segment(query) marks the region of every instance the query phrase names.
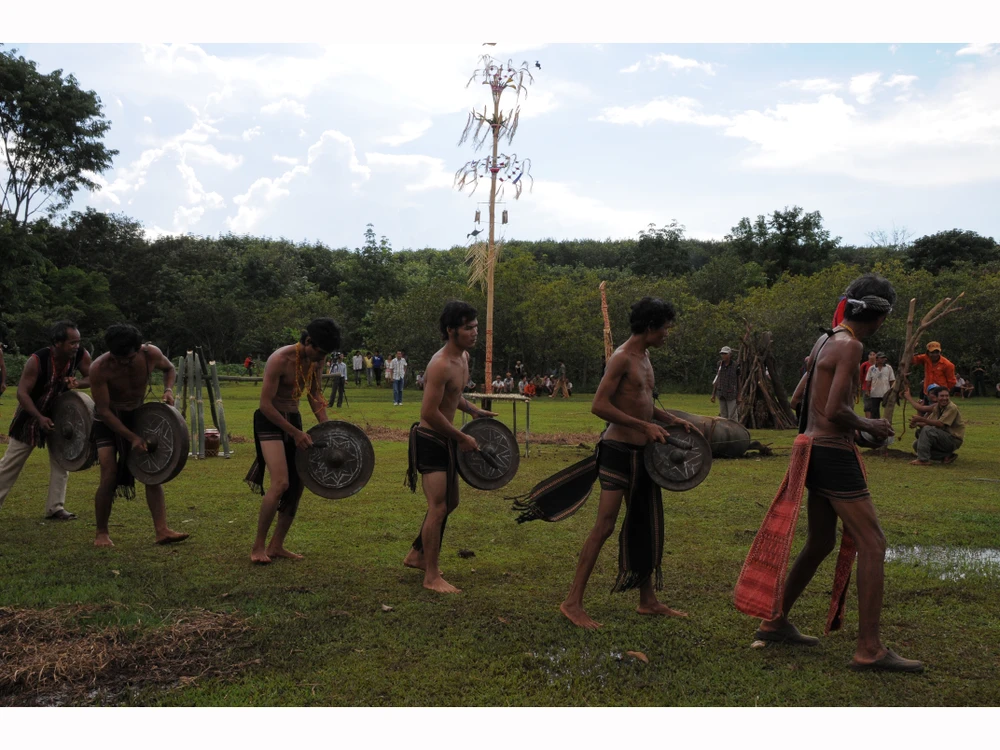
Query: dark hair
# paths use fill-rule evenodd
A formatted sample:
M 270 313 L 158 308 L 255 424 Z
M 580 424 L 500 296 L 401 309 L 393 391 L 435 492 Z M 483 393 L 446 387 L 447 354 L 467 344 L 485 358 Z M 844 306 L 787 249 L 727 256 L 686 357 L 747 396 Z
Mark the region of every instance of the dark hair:
M 633 334 L 641 334 L 650 329 L 659 328 L 668 322 L 675 321 L 676 313 L 673 305 L 660 299 L 646 296 L 631 306 L 630 327 Z
M 126 323 L 112 324 L 105 332 L 105 344 L 109 352 L 114 356 L 126 356 L 139 351 L 142 345 L 142 334 L 135 326 Z
M 300 343 L 305 344 L 307 336 L 316 347 L 329 353 L 339 350 L 341 341 L 341 331 L 337 323 L 332 318 L 317 318 L 310 322 L 300 336 Z
M 78 327 L 75 323 L 69 320 L 60 320 L 52 325 L 50 329 L 50 339 L 51 343 L 56 344 L 66 341 L 68 337 L 68 331 L 72 329 L 77 329 Z
M 448 329 L 452 328 L 456 329 L 465 324 L 477 318 L 477 313 L 476 309 L 466 302 L 458 300 L 453 300 L 446 304 L 440 318 L 440 322 L 439 327 L 443 341 L 449 339 Z
M 847 301 L 844 312 L 845 320 L 860 322 L 871 322 L 891 312 L 896 299 L 896 293 L 891 283 L 882 276 L 872 273 L 867 273 L 851 282 L 846 291 Z

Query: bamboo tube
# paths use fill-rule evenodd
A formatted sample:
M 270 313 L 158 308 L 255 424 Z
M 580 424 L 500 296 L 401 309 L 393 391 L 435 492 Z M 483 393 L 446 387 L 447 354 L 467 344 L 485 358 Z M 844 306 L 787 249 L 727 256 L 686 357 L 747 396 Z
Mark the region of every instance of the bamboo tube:
M 196 433 L 196 443 L 197 449 L 196 454 L 199 459 L 204 459 L 204 408 L 202 392 L 202 380 L 200 363 L 195 358 L 194 375 L 196 402 L 196 416 L 197 420 Z
M 228 459 L 230 456 L 228 432 L 225 419 L 223 403 L 218 377 L 216 362 L 214 360 L 209 362 L 212 380 L 215 390 L 216 402 L 216 412 L 218 419 L 217 426 L 220 432 L 221 445 L 224 457 Z
M 185 377 L 186 367 L 186 358 L 179 355 L 177 363 L 177 378 L 176 382 L 180 384 L 179 405 L 182 415 L 186 421 L 187 411 L 187 390 Z M 175 399 L 175 404 L 177 403 L 177 399 Z
M 186 387 L 188 406 L 188 414 L 190 421 L 190 450 L 189 455 L 197 455 L 197 431 L 198 431 L 196 402 L 194 382 L 195 378 L 194 362 L 192 350 L 188 350 L 186 356 Z

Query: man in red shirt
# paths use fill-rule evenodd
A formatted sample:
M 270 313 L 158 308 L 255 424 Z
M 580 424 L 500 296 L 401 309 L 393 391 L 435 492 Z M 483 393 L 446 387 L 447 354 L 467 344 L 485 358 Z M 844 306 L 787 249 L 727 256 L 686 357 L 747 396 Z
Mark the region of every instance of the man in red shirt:
M 872 419 L 872 406 L 870 398 L 870 384 L 867 379 L 867 374 L 869 369 L 876 365 L 876 351 L 870 351 L 868 355 L 868 359 L 860 365 L 861 388 L 865 418 Z
M 950 394 L 957 382 L 954 364 L 942 355 L 940 342 L 932 341 L 927 344 L 927 353 L 914 356 L 912 360 L 912 365 L 924 365 L 924 376 L 923 391 L 925 395 L 924 401 L 926 405 L 926 393 L 929 386 L 935 384 L 947 389 Z

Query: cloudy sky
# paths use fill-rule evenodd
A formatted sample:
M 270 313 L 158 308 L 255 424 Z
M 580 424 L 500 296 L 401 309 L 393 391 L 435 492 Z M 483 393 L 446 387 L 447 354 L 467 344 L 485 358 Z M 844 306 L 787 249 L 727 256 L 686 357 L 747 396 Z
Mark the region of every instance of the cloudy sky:
M 958 227 L 1000 238 L 1000 43 L 769 44 L 556 44 L 482 47 L 479 32 L 466 44 L 316 44 L 87 44 L 6 42 L 47 71 L 59 67 L 99 94 L 112 125 L 106 144 L 120 151 L 99 192 L 81 195 L 75 205 L 125 213 L 141 221 L 151 236 L 173 233 L 208 235 L 230 232 L 324 242 L 331 247 L 358 246 L 368 221 L 397 248 L 442 247 L 465 243 L 478 202 L 489 196 L 483 187 L 470 197 L 453 189 L 454 171 L 478 155 L 469 144 L 457 145 L 469 110 L 489 101 L 486 86 L 466 84 L 484 52 L 529 65 L 535 80 L 520 103 L 521 123 L 508 153 L 530 158 L 535 185 L 515 202 L 508 192 L 508 239 L 630 237 L 649 224 L 678 220 L 692 237 L 722 238 L 739 219 L 794 204 L 822 212 L 827 227 L 847 243 L 865 244 L 870 230 L 903 226 L 917 235 Z

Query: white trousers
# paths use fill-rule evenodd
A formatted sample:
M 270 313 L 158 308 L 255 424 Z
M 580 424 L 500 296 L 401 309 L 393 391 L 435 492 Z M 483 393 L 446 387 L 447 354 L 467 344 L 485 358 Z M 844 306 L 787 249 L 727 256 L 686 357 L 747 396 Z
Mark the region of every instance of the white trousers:
M 32 445 L 21 442 L 11 438 L 8 444 L 6 451 L 0 461 L 0 508 L 11 490 L 29 457 L 34 449 Z M 53 459 L 51 452 L 45 451 L 49 454 L 50 476 L 45 516 L 51 515 L 63 509 L 68 480 L 68 472 L 57 464 Z

